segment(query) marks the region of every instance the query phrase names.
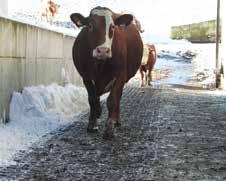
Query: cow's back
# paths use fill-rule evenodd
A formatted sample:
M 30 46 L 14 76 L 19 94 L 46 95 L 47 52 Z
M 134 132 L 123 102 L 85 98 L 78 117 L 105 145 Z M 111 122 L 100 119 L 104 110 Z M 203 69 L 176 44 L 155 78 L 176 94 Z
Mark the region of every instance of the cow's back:
M 157 56 L 157 54 L 156 49 L 154 45 L 153 44 L 149 44 L 151 45 L 148 45 L 150 53 L 149 54 L 148 58 L 150 62 L 151 65 L 150 66 L 152 67 L 151 70 L 156 62 Z
M 143 53 L 142 58 L 141 65 L 146 65 L 148 61 L 149 57 L 149 49 L 148 45 L 144 44 L 143 47 Z
M 142 57 L 143 51 L 143 45 L 142 40 L 138 31 L 135 25 L 133 24 L 132 24 L 127 27 L 126 31 L 127 39 L 126 37 L 127 49 L 127 81 L 132 77 L 135 75 L 141 64 Z

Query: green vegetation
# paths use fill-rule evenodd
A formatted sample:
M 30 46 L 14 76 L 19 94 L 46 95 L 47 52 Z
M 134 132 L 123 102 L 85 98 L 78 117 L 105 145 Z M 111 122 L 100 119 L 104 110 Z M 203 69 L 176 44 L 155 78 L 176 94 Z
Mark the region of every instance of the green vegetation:
M 186 39 L 192 42 L 200 43 L 204 43 L 215 42 L 216 38 L 216 20 L 212 20 L 208 21 L 185 25 L 171 27 L 171 38 L 174 39 Z

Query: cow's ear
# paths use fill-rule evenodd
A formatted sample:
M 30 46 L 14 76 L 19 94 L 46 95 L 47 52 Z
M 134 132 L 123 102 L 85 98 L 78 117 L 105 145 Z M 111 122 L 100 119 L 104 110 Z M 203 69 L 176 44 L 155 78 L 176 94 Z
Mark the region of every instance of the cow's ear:
M 71 20 L 77 27 L 81 27 L 87 25 L 88 23 L 88 18 L 86 18 L 80 14 L 78 13 L 74 13 L 70 15 Z
M 127 26 L 132 22 L 133 18 L 133 16 L 129 14 L 124 14 L 116 18 L 114 22 L 116 24 L 114 25 L 123 26 Z

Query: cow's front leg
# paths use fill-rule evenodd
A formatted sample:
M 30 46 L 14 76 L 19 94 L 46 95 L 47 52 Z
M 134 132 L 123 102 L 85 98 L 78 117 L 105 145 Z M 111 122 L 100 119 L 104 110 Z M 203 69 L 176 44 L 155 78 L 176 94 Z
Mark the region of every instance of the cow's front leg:
M 141 82 L 140 87 L 143 87 L 144 85 L 144 74 L 141 67 L 140 68 L 139 72 L 140 71 L 141 78 Z
M 122 82 L 118 82 L 116 81 L 107 100 L 107 106 L 109 113 L 106 125 L 106 130 L 105 130 L 103 138 L 109 140 L 113 138 L 114 134 L 114 129 L 115 127 L 120 125 L 120 121 L 119 123 L 120 117 L 120 100 L 122 95 L 123 87 L 124 83 Z
M 90 113 L 88 126 L 87 128 L 87 132 L 96 132 L 98 130 L 97 123 L 97 118 L 99 118 L 101 113 L 101 111 L 100 100 L 98 96 L 97 97 L 96 88 L 94 82 L 89 80 L 85 80 L 83 81 L 87 90 L 88 96 L 88 100 L 90 107 Z
M 148 75 L 146 70 L 145 75 L 145 86 L 147 86 L 148 82 Z

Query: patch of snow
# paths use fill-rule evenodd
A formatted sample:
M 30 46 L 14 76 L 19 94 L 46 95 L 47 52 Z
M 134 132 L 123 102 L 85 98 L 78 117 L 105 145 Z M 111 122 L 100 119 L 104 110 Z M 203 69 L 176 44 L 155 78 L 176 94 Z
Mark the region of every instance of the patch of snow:
M 190 85 L 196 86 L 200 86 L 206 88 L 210 88 L 214 86 L 215 78 L 214 69 L 215 71 L 215 44 L 198 44 L 186 43 L 185 44 L 183 40 L 182 43 L 168 44 L 156 44 L 159 59 L 157 61 L 155 68 L 162 69 L 172 69 L 172 75 L 167 79 L 159 81 L 162 83 Z
M 39 139 L 44 135 L 56 129 L 60 126 L 62 126 L 74 121 L 75 116 L 88 108 L 87 94 L 85 88 L 77 87 L 71 84 L 67 84 L 63 87 L 56 84 L 54 84 L 47 86 L 42 85 L 34 87 L 25 87 L 22 93 L 14 92 L 12 98 L 10 105 L 10 122 L 4 125 L 0 125 L 0 143 L 1 147 L 0 152 L 0 166 L 5 166 L 10 164 L 14 164 L 13 159 L 18 151 L 25 150 L 33 143 Z
M 157 59 L 156 63 L 154 67 L 153 79 L 153 85 L 157 86 L 171 84 L 176 84 L 201 87 L 210 89 L 214 88 L 215 82 L 215 76 L 214 72 L 215 68 L 215 44 L 194 44 L 187 42 L 183 40 L 180 43 L 179 40 L 171 44 L 169 40 L 167 44 L 165 43 L 154 43 L 156 47 L 157 53 Z M 138 73 L 131 82 L 137 85 L 140 79 L 140 75 L 138 71 Z
M 179 41 L 169 40 L 164 43 L 155 43 L 158 57 L 154 69 L 164 70 L 168 70 L 169 74 L 170 75 L 165 78 L 160 80 L 156 80 L 155 83 L 158 84 L 187 84 L 187 82 L 191 79 L 192 73 L 192 65 L 191 63 L 192 59 L 188 59 L 188 58 L 184 56 L 188 54 L 188 52 L 192 52 L 192 55 L 196 53 L 196 51 L 192 48 L 192 44 L 189 42 L 183 40 Z

